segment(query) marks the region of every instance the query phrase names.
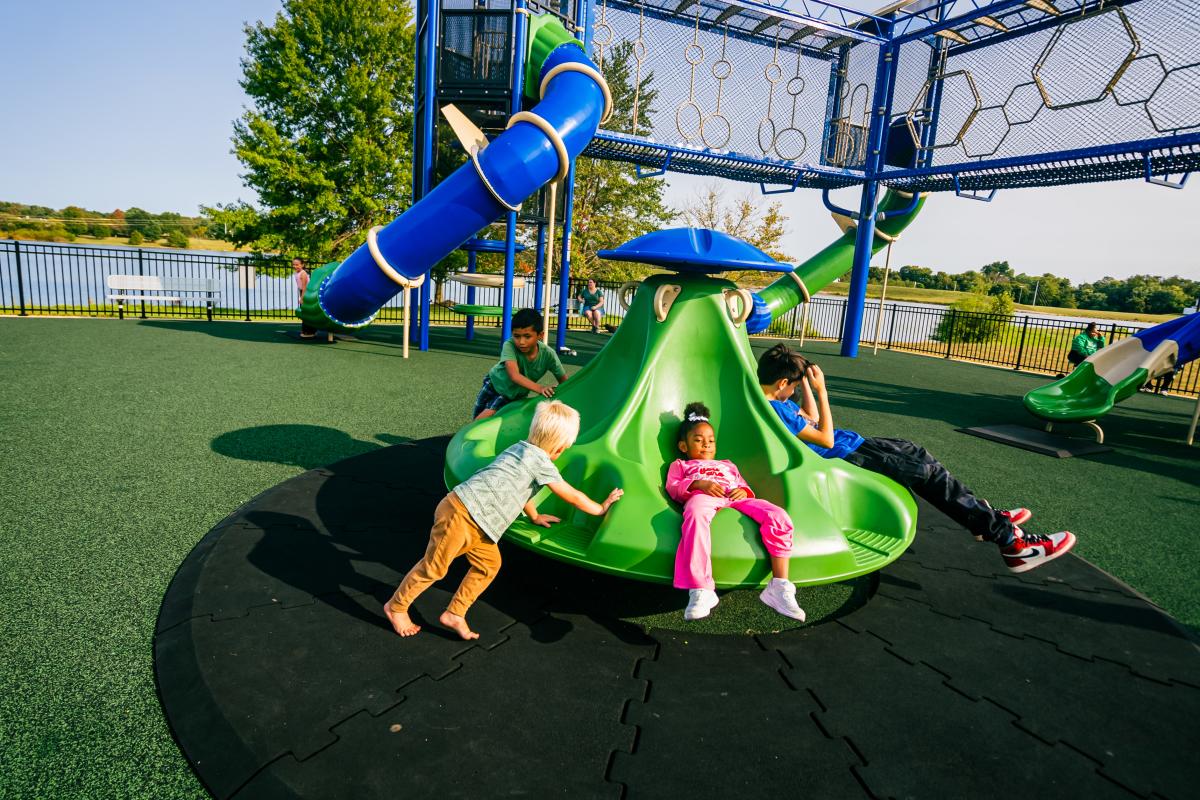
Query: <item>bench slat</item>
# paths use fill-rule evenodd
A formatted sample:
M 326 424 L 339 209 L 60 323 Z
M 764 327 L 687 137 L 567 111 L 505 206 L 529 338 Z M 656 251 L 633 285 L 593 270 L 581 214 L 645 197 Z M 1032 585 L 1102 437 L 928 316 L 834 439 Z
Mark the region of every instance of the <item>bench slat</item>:
M 220 295 L 220 282 L 213 279 L 166 276 L 149 276 L 112 274 L 106 277 L 107 288 L 120 291 L 138 291 L 202 292 L 216 295 Z

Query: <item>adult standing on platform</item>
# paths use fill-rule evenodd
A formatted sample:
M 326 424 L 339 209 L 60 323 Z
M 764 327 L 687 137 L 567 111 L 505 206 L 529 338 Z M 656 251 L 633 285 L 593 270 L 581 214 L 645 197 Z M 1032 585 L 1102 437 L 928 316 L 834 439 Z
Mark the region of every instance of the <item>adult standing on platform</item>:
M 581 305 L 580 312 L 591 324 L 592 333 L 599 333 L 599 327 L 604 319 L 602 310 L 605 300 L 603 294 L 597 287 L 595 279 L 588 279 L 585 287 L 581 289 L 577 298 Z
M 1086 329 L 1075 337 L 1072 342 L 1071 349 L 1067 356 L 1068 360 L 1072 365 L 1077 366 L 1100 349 L 1105 346 L 1104 337 L 1098 333 L 1097 323 L 1092 322 L 1087 325 Z

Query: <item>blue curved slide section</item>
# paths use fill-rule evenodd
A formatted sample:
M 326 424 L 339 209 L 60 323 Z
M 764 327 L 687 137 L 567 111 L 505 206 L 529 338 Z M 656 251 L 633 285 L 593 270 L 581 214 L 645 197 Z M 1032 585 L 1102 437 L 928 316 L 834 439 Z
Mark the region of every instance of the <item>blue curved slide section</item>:
M 409 209 L 377 233 L 379 251 L 396 272 L 407 278 L 416 278 L 429 270 L 434 264 L 508 211 L 493 195 L 469 160 Z M 557 175 L 560 160 L 551 139 L 534 124 L 522 121 L 502 133 L 477 155 L 480 169 L 500 197 L 515 207 Z M 403 289 L 379 268 L 365 243 L 346 259 L 320 286 L 318 297 L 321 310 L 334 324 L 352 328 L 367 324 L 387 301 Z M 562 138 L 571 161 L 575 159 L 593 138 L 605 109 L 605 93 L 592 77 L 580 71 L 563 71 L 554 76 L 532 112 L 547 121 Z M 558 65 L 574 62 L 596 69 L 577 44 L 565 43 L 554 49 L 544 62 L 539 79 Z

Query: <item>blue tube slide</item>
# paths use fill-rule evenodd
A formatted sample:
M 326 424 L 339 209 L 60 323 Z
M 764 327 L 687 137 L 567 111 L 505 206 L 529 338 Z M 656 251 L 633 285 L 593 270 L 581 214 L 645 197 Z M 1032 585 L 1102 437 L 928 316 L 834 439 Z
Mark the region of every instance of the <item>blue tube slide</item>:
M 397 273 L 411 279 L 426 273 L 434 264 L 509 210 L 490 191 L 470 160 L 377 234 L 378 251 Z M 519 121 L 478 153 L 478 166 L 499 197 L 514 207 L 554 178 L 561 167 L 552 139 L 533 123 Z M 338 327 L 356 327 L 368 324 L 386 302 L 403 289 L 377 265 L 365 243 L 346 259 L 322 284 L 318 294 L 320 310 Z M 594 137 L 605 109 L 605 92 L 590 75 L 577 71 L 561 71 L 551 79 L 533 113 L 543 118 L 561 137 L 572 162 Z M 570 42 L 556 47 L 544 61 L 538 80 L 559 64 L 576 63 L 596 69 L 577 44 Z

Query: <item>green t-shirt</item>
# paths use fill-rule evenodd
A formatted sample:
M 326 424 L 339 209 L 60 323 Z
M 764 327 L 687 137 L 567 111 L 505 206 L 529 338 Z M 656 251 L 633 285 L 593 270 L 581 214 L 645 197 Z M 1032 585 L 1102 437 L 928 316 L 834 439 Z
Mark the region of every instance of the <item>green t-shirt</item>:
M 1088 336 L 1086 332 L 1082 332 L 1074 338 L 1071 349 L 1085 357 L 1089 357 L 1100 349 L 1104 347 L 1104 340 L 1102 336 L 1098 336 L 1094 338 Z
M 602 297 L 602 292 L 598 289 L 594 292 L 590 292 L 585 288 L 580 290 L 579 296 L 582 300 L 585 308 L 595 308 L 599 304 Z
M 526 396 L 527 390 L 516 384 L 509 378 L 505 365 L 505 361 L 516 361 L 520 375 L 536 383 L 546 372 L 550 372 L 559 380 L 565 377 L 565 372 L 556 353 L 541 340 L 537 341 L 538 349 L 532 360 L 519 353 L 510 339 L 504 342 L 499 362 L 489 372 L 490 382 L 495 390 L 509 399 L 519 399 Z

